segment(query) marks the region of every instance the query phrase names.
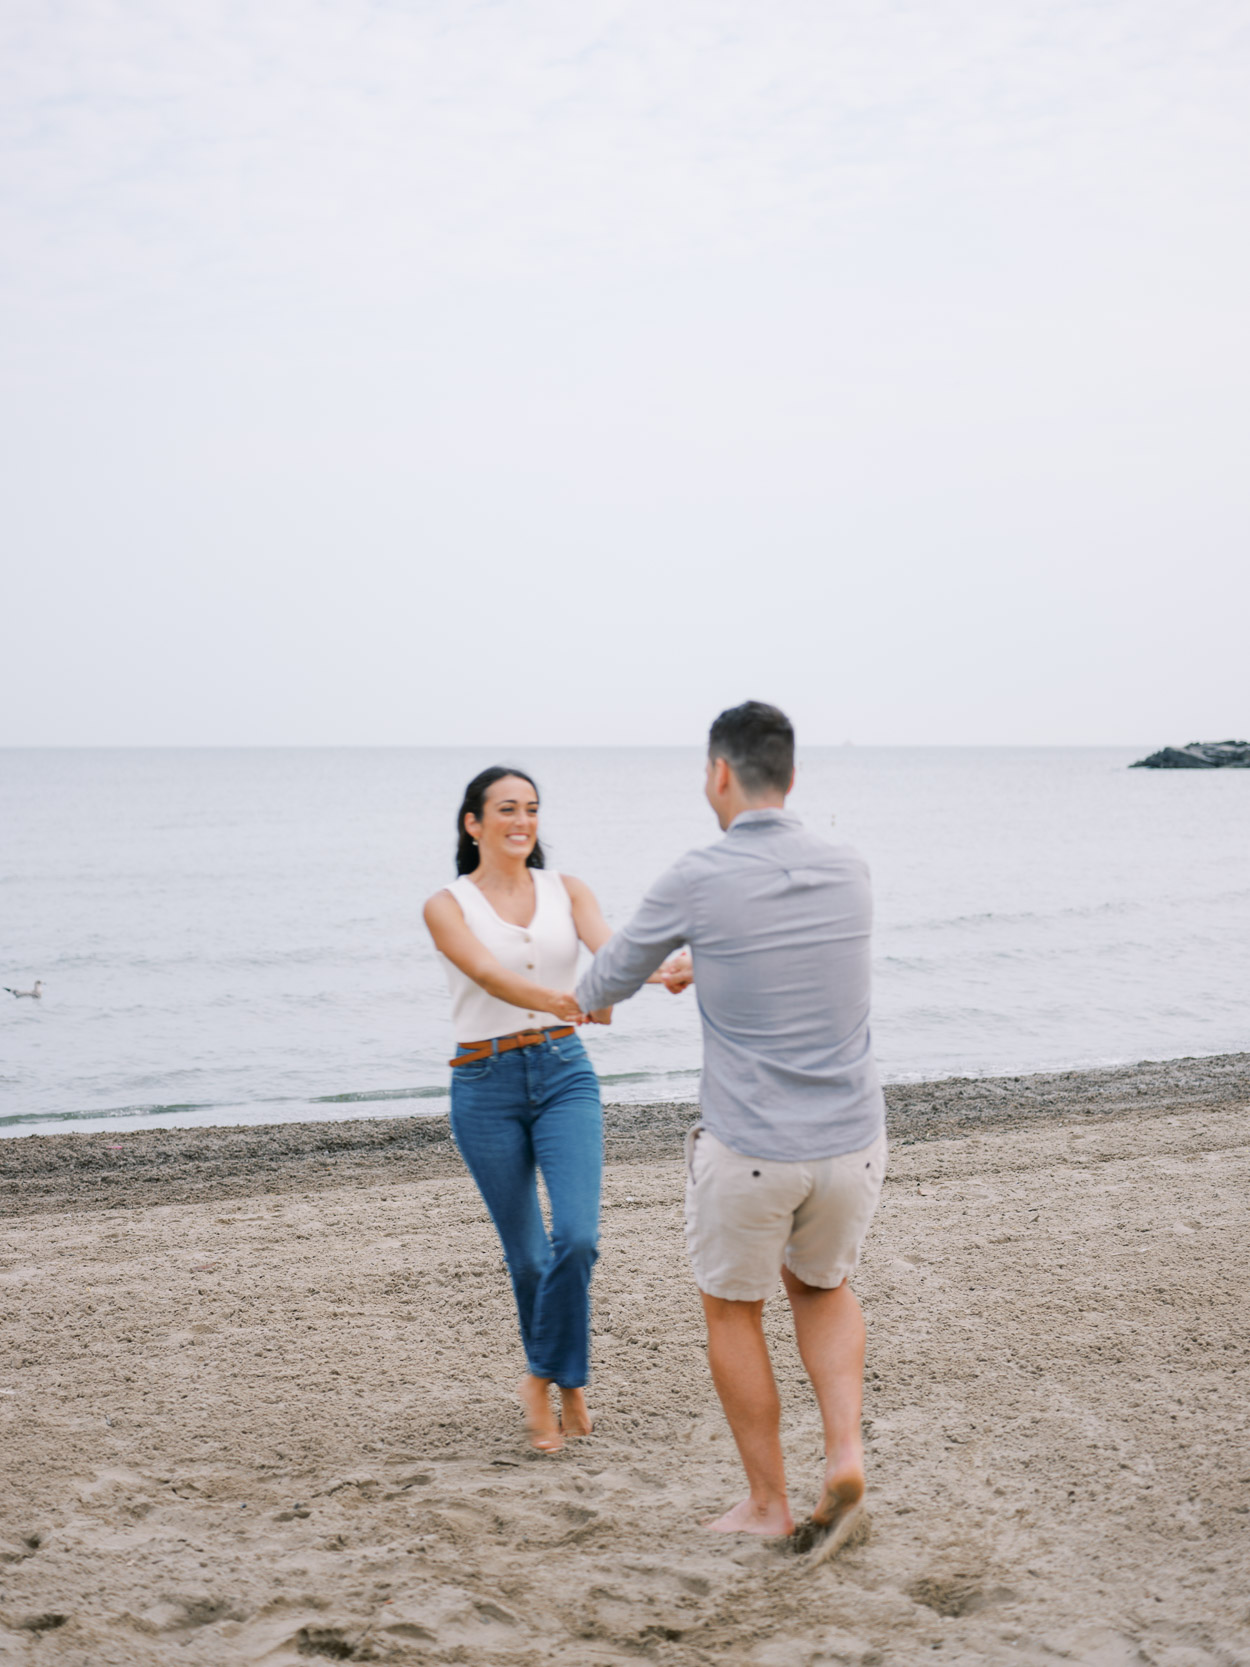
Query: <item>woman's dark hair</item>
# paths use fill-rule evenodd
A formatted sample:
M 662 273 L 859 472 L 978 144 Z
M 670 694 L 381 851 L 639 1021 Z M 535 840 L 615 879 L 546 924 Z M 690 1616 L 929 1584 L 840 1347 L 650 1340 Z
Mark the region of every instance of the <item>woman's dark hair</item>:
M 467 786 L 457 816 L 457 835 L 456 866 L 458 875 L 466 875 L 478 868 L 480 859 L 477 845 L 465 829 L 465 816 L 471 814 L 480 821 L 483 813 L 486 791 L 496 782 L 506 777 L 515 776 L 529 783 L 538 798 L 538 789 L 532 778 L 525 770 L 498 765 L 489 767 L 473 778 Z M 542 869 L 546 864 L 540 841 L 536 842 L 527 859 L 527 866 Z

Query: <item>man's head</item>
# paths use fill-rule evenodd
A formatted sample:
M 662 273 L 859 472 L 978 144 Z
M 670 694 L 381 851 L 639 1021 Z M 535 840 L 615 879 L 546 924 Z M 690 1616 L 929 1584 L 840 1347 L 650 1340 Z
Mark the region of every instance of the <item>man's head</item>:
M 706 795 L 723 829 L 746 809 L 782 804 L 794 781 L 794 730 L 788 718 L 777 707 L 758 701 L 748 701 L 722 712 L 713 722 L 709 734 Z

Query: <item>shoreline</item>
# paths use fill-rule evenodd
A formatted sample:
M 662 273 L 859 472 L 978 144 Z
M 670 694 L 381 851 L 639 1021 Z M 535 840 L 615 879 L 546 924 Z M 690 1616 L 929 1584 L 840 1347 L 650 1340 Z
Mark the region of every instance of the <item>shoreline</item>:
M 0 1219 L 68 1209 L 103 1210 L 262 1195 L 317 1192 L 337 1186 L 411 1181 L 464 1174 L 445 1116 L 350 1119 L 342 1121 L 31 1135 L 0 1141 Z M 983 1078 L 950 1078 L 885 1086 L 888 1132 L 893 1147 L 996 1130 L 1018 1130 L 1033 1124 L 1157 1116 L 1250 1103 L 1250 1052 L 1069 1071 Z M 610 1166 L 678 1159 L 685 1131 L 699 1114 L 692 1101 L 605 1105 L 605 1162 Z

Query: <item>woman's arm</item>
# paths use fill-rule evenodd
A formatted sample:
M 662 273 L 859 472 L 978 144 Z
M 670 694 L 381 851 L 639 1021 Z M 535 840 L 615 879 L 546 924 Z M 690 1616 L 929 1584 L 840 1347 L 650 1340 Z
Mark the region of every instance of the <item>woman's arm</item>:
M 604 917 L 594 894 L 586 884 L 575 877 L 563 874 L 561 878 L 570 898 L 575 927 L 579 938 L 594 955 L 613 934 Z M 612 1007 L 604 1007 L 588 1015 L 592 1023 L 611 1024 Z
M 552 1014 L 569 1022 L 581 1018 L 581 1010 L 573 994 L 546 988 L 520 975 L 509 972 L 470 930 L 456 901 L 445 889 L 431 897 L 424 907 L 424 919 L 437 948 L 456 966 L 489 994 L 518 1008 Z
M 572 904 L 574 921 L 580 939 L 594 955 L 613 936 L 613 932 L 604 919 L 596 898 L 590 888 L 579 879 L 566 875 L 561 875 Z M 662 968 L 647 978 L 646 983 L 666 983 Z
M 572 876 L 561 875 L 570 898 L 575 925 L 580 939 L 594 955 L 612 936 L 612 930 L 606 923 L 594 894 L 584 882 Z M 676 994 L 688 987 L 693 981 L 690 951 L 682 948 L 644 981 L 651 984 L 663 983 L 670 992 Z M 610 1023 L 612 1008 L 606 1007 L 590 1015 L 594 1023 Z
M 574 922 L 579 938 L 594 955 L 612 935 L 612 930 L 605 920 L 595 896 L 589 887 L 579 879 L 568 875 L 560 875 L 570 898 Z

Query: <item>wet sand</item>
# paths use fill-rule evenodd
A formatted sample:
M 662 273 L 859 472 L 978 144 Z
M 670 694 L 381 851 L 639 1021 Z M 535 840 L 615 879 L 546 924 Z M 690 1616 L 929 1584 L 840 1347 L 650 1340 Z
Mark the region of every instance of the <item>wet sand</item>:
M 497 1243 L 439 1119 L 5 1140 L 0 1152 L 0 1662 L 218 1664 L 339 1660 L 589 1667 L 630 1662 L 783 1664 L 1054 1661 L 1192 1667 L 1250 1663 L 1250 1226 L 1250 1056 L 1061 1075 L 891 1089 L 892 1169 L 857 1284 L 870 1324 L 867 1415 L 871 1532 L 831 1564 L 813 1569 L 769 1544 L 701 1535 L 696 1524 L 740 1495 L 739 1470 L 705 1370 L 698 1303 L 683 1257 L 678 1140 L 690 1108 L 615 1108 L 610 1115 L 602 1261 L 596 1278 L 595 1437 L 549 1459 L 527 1453 L 510 1391 L 521 1366 Z M 796 1510 L 812 1503 L 819 1473 L 819 1424 L 777 1300 L 770 1304 Z

